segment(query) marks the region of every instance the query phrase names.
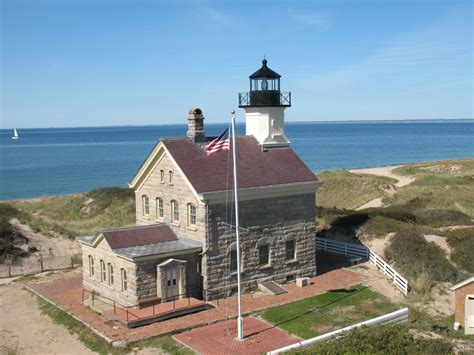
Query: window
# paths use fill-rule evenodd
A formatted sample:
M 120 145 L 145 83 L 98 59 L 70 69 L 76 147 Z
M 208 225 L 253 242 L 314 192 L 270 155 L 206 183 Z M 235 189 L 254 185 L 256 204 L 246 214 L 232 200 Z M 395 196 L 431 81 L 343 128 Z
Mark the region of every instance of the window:
M 164 183 L 165 175 L 165 174 L 164 170 L 160 170 L 160 182 L 163 183 Z
M 156 198 L 156 218 L 163 218 L 164 214 L 163 201 L 161 198 Z
M 267 244 L 259 246 L 259 265 L 268 265 L 269 263 L 269 246 L 270 245 Z
M 196 224 L 196 206 L 193 204 L 188 204 L 188 225 L 191 226 L 195 226 Z
M 230 271 L 232 272 L 236 272 L 237 270 L 237 251 L 235 250 L 231 250 L 230 255 Z
M 295 258 L 295 241 L 293 240 L 290 240 L 286 241 L 286 256 L 285 260 L 289 261 L 290 260 L 294 260 Z
M 143 195 L 142 198 L 142 211 L 144 216 L 148 216 L 149 214 L 149 197 L 147 195 Z
M 94 276 L 94 261 L 92 256 L 90 255 L 88 256 L 89 264 L 89 276 Z
M 177 201 L 176 200 L 172 200 L 171 203 L 171 210 L 172 222 L 179 222 L 179 205 Z
M 170 170 L 169 173 L 169 183 L 172 184 L 173 182 L 173 171 Z
M 128 286 L 127 283 L 127 274 L 126 272 L 122 267 L 121 272 L 121 279 L 122 291 L 126 291 Z
M 113 267 L 111 263 L 108 263 L 108 267 L 109 281 L 109 285 L 113 285 L 114 284 L 114 280 Z
M 101 282 L 106 281 L 106 271 L 105 264 L 103 260 L 100 260 L 101 274 Z

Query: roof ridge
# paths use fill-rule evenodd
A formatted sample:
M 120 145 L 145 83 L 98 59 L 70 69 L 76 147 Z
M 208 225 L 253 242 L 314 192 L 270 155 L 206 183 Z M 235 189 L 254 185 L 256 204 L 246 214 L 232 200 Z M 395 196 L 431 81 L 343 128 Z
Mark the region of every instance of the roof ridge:
M 144 229 L 155 227 L 160 227 L 165 226 L 171 229 L 168 224 L 162 223 L 156 223 L 154 224 L 137 226 L 133 226 L 116 228 L 101 230 L 100 233 L 110 232 L 123 231 L 131 230 Z

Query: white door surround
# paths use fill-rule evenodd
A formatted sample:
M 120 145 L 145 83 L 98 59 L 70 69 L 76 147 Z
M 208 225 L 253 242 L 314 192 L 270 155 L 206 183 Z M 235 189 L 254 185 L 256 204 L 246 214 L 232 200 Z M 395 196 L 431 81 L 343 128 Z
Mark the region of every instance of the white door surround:
M 157 296 L 163 300 L 164 302 L 171 301 L 178 298 L 185 298 L 189 295 L 186 294 L 186 267 L 187 261 L 171 258 L 157 265 Z

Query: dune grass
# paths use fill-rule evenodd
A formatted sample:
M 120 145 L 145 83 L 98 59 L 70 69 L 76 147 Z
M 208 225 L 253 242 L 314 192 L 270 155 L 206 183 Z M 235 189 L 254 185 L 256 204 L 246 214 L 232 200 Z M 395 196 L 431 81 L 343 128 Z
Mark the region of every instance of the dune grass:
M 412 176 L 416 178 L 415 182 L 401 189 L 394 196 L 385 198 L 383 202 L 390 205 L 399 204 L 405 204 L 415 199 L 421 200 L 426 210 L 439 209 L 461 212 L 474 219 L 474 159 L 460 159 L 454 160 L 425 163 L 407 165 L 394 169 L 396 174 Z
M 82 194 L 51 197 L 44 197 L 39 199 L 15 201 L 8 203 L 21 212 L 20 220 L 28 224 L 34 231 L 53 236 L 58 234 L 73 238 L 82 235 L 93 235 L 102 229 L 134 225 L 135 221 L 135 198 L 132 190 L 123 188 L 101 188 Z
M 454 348 L 452 343 L 448 340 L 417 337 L 410 333 L 409 327 L 405 325 L 396 324 L 394 325 L 388 325 L 358 328 L 349 332 L 343 337 L 339 338 L 335 338 L 326 342 L 318 343 L 302 350 L 291 352 L 293 354 L 449 354 L 453 353 Z
M 367 174 L 354 174 L 345 170 L 329 171 L 322 172 L 317 176 L 325 184 L 318 190 L 317 199 L 318 206 L 330 208 L 350 209 L 354 209 L 376 198 L 384 197 L 384 189 L 389 188 L 396 183 L 395 179 Z

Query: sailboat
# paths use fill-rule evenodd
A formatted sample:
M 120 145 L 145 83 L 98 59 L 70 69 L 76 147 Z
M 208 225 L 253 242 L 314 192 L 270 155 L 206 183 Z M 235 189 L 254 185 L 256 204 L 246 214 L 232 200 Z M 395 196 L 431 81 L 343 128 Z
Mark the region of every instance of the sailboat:
M 16 128 L 14 128 L 13 131 L 13 137 L 12 135 L 11 139 L 15 140 L 19 139 L 19 136 Z

